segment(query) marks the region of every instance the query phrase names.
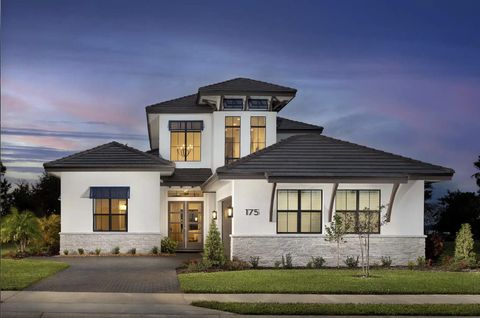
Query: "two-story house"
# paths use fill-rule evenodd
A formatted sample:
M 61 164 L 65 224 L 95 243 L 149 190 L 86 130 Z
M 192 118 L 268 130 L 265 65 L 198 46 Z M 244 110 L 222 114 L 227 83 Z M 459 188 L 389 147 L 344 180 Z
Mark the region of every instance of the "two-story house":
M 123 252 L 135 247 L 138 252 L 146 252 L 159 245 L 161 238 L 167 236 L 177 241 L 179 251 L 202 251 L 210 222 L 213 218 L 220 228 L 227 256 L 248 260 L 250 256 L 259 256 L 262 265 L 271 265 L 285 254 L 290 252 L 296 265 L 303 265 L 313 256 L 323 256 L 330 265 L 334 263 L 334 245 L 325 241 L 325 229 L 335 213 L 342 217 L 350 232 L 341 257 L 359 255 L 356 232 L 367 224 L 371 234 L 371 254 L 374 259 L 389 255 L 395 264 L 403 264 L 424 254 L 425 240 L 423 229 L 424 201 L 424 181 L 451 180 L 453 170 L 325 136 L 322 127 L 283 118 L 277 115 L 296 95 L 296 89 L 244 78 L 239 78 L 199 88 L 197 93 L 146 107 L 150 151 L 143 152 L 114 141 L 43 165 L 45 169 L 61 178 L 61 250 L 93 249 L 100 248 L 106 253 L 118 245 Z

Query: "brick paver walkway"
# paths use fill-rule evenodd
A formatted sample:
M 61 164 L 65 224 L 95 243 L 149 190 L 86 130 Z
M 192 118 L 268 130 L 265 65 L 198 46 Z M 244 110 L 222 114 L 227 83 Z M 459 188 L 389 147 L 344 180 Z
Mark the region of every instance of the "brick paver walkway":
M 54 259 L 70 264 L 69 268 L 30 286 L 25 290 L 34 291 L 80 292 L 108 292 L 131 293 L 174 293 L 180 291 L 175 269 L 185 260 L 198 258 L 199 254 L 187 253 L 180 253 L 175 256 L 143 257 L 139 256 L 135 257 L 128 256 L 110 257 L 58 257 Z

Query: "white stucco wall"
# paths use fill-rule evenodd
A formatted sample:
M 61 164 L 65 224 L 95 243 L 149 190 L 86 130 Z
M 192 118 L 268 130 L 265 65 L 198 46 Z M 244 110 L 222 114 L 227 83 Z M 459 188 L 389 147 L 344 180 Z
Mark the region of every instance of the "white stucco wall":
M 276 235 L 276 202 L 274 202 L 274 222 L 269 222 L 269 216 L 272 185 L 265 180 L 234 180 L 233 185 L 233 205 L 234 209 L 233 230 L 233 235 Z M 411 181 L 400 185 L 398 190 L 393 207 L 391 218 L 391 222 L 382 226 L 380 235 L 386 235 L 423 236 L 423 230 L 424 194 L 423 181 Z M 325 233 L 324 228 L 327 224 L 329 207 L 333 188 L 333 184 L 277 184 L 277 189 L 319 189 L 323 191 L 323 211 L 322 215 L 323 233 Z M 379 189 L 381 193 L 381 204 L 387 206 L 389 202 L 393 184 L 340 184 L 338 189 Z M 260 213 L 258 216 L 252 215 L 246 216 L 245 209 L 259 209 Z M 382 212 L 382 218 L 386 212 L 386 207 Z
M 102 172 L 96 171 L 94 172 L 61 172 L 61 233 L 93 233 L 93 203 L 89 196 L 89 188 L 92 186 L 130 186 L 130 198 L 128 202 L 128 233 L 160 233 L 160 172 Z

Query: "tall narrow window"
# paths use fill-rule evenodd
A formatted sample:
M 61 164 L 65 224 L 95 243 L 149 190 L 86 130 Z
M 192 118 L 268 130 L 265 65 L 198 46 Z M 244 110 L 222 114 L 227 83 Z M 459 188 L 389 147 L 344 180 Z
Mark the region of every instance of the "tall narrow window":
M 348 233 L 380 233 L 380 190 L 337 190 L 335 202 L 336 202 L 336 212 L 342 219 Z
M 201 161 L 201 132 L 203 129 L 203 121 L 169 121 L 170 139 L 170 160 L 175 161 Z
M 129 187 L 90 187 L 90 196 L 93 200 L 93 225 L 94 231 L 104 231 L 127 232 L 128 201 L 129 195 Z
M 226 116 L 225 119 L 225 164 L 228 164 L 240 158 L 240 137 L 241 121 L 239 116 Z
M 278 190 L 277 195 L 277 233 L 321 233 L 322 217 L 322 190 Z
M 252 116 L 250 120 L 250 153 L 252 153 L 265 148 L 266 142 L 266 116 Z

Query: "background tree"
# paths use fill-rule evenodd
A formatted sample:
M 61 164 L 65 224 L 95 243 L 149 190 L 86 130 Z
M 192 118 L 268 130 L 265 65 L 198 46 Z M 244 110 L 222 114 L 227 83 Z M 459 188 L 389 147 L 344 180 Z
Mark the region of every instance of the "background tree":
M 12 199 L 13 199 L 11 191 L 11 183 L 6 179 L 5 175 L 6 171 L 6 167 L 3 165 L 1 161 L 0 162 L 0 216 L 4 216 L 9 213 L 10 209 L 12 205 Z
M 476 179 L 476 183 L 479 188 L 478 192 L 480 195 L 480 156 L 479 154 L 478 159 L 475 163 L 474 161 L 474 166 L 475 166 L 478 171 L 479 169 L 479 171 L 475 173 L 472 177 L 474 177 Z
M 16 188 L 12 192 L 12 205 L 20 211 L 23 211 L 27 210 L 31 211 L 34 205 L 32 194 L 32 190 L 30 184 L 25 181 L 21 181 L 21 182 L 16 184 Z
M 472 227 L 472 231 L 475 237 L 480 238 L 480 196 L 479 196 L 472 192 L 464 192 L 456 191 L 454 192 L 449 192 L 439 200 L 441 208 L 441 213 L 438 225 L 438 230 L 441 232 L 448 232 L 452 234 L 457 233 L 463 223 L 469 223 Z
M 34 212 L 37 216 L 42 216 L 60 213 L 60 203 L 59 199 L 60 195 L 60 180 L 57 176 L 50 175 L 44 172 L 39 179 L 38 183 L 32 187 L 32 198 L 34 205 L 32 208 Z

